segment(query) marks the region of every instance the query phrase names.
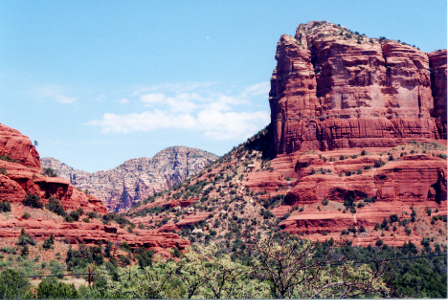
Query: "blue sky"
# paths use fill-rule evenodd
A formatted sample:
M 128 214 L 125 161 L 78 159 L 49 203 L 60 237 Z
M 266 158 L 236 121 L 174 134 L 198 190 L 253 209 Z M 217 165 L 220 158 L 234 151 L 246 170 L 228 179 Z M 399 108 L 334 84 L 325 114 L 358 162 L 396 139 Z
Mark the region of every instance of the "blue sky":
M 160 150 L 173 145 L 196 147 L 221 155 L 242 142 L 268 124 L 270 113 L 268 103 L 269 79 L 276 64 L 275 57 L 276 43 L 282 34 L 294 35 L 297 24 L 315 20 L 326 20 L 372 37 L 384 36 L 414 45 L 427 52 L 447 47 L 447 1 L 434 0 L 430 1 L 318 1 L 92 1 L 0 1 L 0 123 L 17 129 L 39 143 L 37 149 L 42 157 L 54 157 L 75 168 L 91 172 L 113 168 L 128 159 L 139 157 L 151 157 Z

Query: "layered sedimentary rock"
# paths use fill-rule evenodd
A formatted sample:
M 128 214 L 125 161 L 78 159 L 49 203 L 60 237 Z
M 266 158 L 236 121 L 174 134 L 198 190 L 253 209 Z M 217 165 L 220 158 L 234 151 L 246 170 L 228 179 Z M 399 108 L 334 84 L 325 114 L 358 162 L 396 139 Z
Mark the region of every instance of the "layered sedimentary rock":
M 2 158 L 0 162 L 0 201 L 8 201 L 11 203 L 21 202 L 27 194 L 33 194 L 39 196 L 45 204 L 48 198 L 53 197 L 60 200 L 65 209 L 73 209 L 82 208 L 86 211 L 95 211 L 101 213 L 107 213 L 106 207 L 96 198 L 85 194 L 81 192 L 69 182 L 61 178 L 53 177 L 47 177 L 40 167 L 39 155 L 29 139 L 18 131 L 0 123 L 0 151 Z
M 365 36 L 350 32 L 343 27 L 325 22 L 311 22 L 298 26 L 295 37 L 283 35 L 277 45 L 276 59 L 278 63 L 271 80 L 270 101 L 273 151 L 277 154 L 293 152 L 299 150 L 329 150 L 338 148 L 361 147 L 385 147 L 394 146 L 411 139 L 433 139 L 446 138 L 446 50 L 433 52 L 429 56 L 416 48 L 391 40 L 370 39 Z
M 29 194 L 33 194 L 39 196 L 43 204 L 48 203 L 48 198 L 53 197 L 59 200 L 66 211 L 82 208 L 84 212 L 95 212 L 99 214 L 106 214 L 107 210 L 105 205 L 98 199 L 79 190 L 67 180 L 59 177 L 48 177 L 40 167 L 39 155 L 29 139 L 16 130 L 0 124 L 0 202 L 8 201 L 11 205 L 12 211 L 0 213 L 0 237 L 2 241 L 15 243 L 20 235 L 22 227 L 30 235 L 38 241 L 42 241 L 49 238 L 51 234 L 57 239 L 64 239 L 67 243 L 76 245 L 81 244 L 99 244 L 111 241 L 118 243 L 125 241 L 132 247 L 141 247 L 150 248 L 163 255 L 170 256 L 169 248 L 183 249 L 191 243 L 182 239 L 176 234 L 134 229 L 134 233 L 130 233 L 117 225 L 103 225 L 98 219 L 93 219 L 88 223 L 82 222 L 64 223 L 64 218 L 44 209 L 31 208 L 21 204 L 23 199 Z M 30 218 L 24 220 L 22 216 L 25 211 L 30 214 Z
M 68 223 L 55 220 L 30 219 L 26 220 L 19 218 L 0 222 L 0 238 L 5 239 L 17 240 L 21 233 L 21 228 L 25 229 L 26 233 L 33 237 L 36 241 L 43 241 L 53 235 L 56 240 L 63 239 L 69 244 L 75 245 L 86 244 L 90 245 L 97 244 L 104 244 L 110 241 L 116 244 L 124 242 L 128 243 L 133 248 L 145 247 L 147 249 L 152 249 L 163 255 L 170 256 L 169 249 L 176 248 L 182 250 L 189 246 L 190 242 L 181 238 L 176 234 L 136 229 L 131 233 L 115 224 L 111 225 L 104 225 L 97 220 L 93 220 L 89 223 L 80 222 Z
M 122 211 L 128 209 L 134 204 L 161 191 L 168 189 L 184 180 L 186 178 L 197 173 L 213 161 L 219 157 L 208 152 L 194 148 L 176 146 L 165 149 L 159 152 L 152 158 L 138 158 L 129 160 L 117 167 L 111 170 L 95 172 L 93 174 L 83 171 L 76 170 L 60 162 L 53 158 L 45 158 L 41 160 L 42 166 L 54 169 L 58 175 L 68 180 L 77 187 L 83 190 L 87 189 L 94 196 L 102 200 L 107 207 L 109 211 Z
M 9 160 L 16 161 L 25 166 L 40 168 L 39 155 L 36 150 L 32 143 L 27 136 L 22 135 L 18 130 L 11 128 L 0 123 L 0 157 Z
M 432 52 L 428 54 L 430 62 L 431 71 L 431 82 L 434 101 L 434 107 L 433 111 L 431 115 L 435 117 L 440 136 L 446 139 L 447 137 L 447 130 L 446 126 L 447 122 L 447 49 Z

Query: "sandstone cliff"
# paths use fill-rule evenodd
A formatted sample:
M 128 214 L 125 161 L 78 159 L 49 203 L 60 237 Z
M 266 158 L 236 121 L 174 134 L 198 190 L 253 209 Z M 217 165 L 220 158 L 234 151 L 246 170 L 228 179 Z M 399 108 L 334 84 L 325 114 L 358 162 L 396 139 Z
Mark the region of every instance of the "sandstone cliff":
M 276 154 L 293 152 L 299 150 L 326 150 L 355 147 L 392 147 L 408 140 L 421 139 L 446 139 L 446 71 L 447 51 L 441 50 L 427 54 L 411 46 L 387 39 L 373 39 L 352 32 L 343 27 L 331 23 L 314 21 L 297 26 L 295 37 L 283 35 L 278 42 L 276 56 L 277 64 L 271 80 L 270 100 L 273 150 Z
M 28 193 L 34 194 L 42 198 L 45 202 L 50 196 L 60 200 L 65 209 L 73 209 L 82 208 L 86 211 L 95 211 L 101 213 L 107 213 L 106 207 L 96 198 L 92 196 L 88 196 L 81 192 L 69 182 L 61 178 L 46 176 L 40 166 L 39 155 L 29 139 L 18 131 L 0 123 L 0 201 L 8 201 L 12 203 L 21 202 Z
M 53 158 L 45 158 L 40 161 L 43 167 L 54 169 L 58 175 L 68 180 L 77 187 L 83 190 L 87 189 L 91 194 L 102 200 L 107 207 L 109 211 L 122 211 L 130 208 L 133 204 L 137 203 L 146 198 L 171 187 L 181 182 L 186 178 L 197 173 L 212 162 L 218 158 L 216 155 L 194 148 L 176 146 L 165 149 L 159 152 L 152 158 L 139 158 L 128 160 L 119 166 L 111 170 L 96 172 L 92 174 L 84 171 L 76 170 L 64 164 Z

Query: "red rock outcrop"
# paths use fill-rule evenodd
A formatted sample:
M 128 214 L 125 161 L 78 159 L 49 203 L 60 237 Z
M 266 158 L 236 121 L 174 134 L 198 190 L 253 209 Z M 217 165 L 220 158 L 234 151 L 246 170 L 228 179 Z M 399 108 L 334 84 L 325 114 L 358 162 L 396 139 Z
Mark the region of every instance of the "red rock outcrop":
M 77 187 L 83 190 L 87 189 L 94 196 L 102 200 L 107 207 L 109 211 L 123 211 L 128 209 L 133 205 L 157 193 L 168 189 L 181 182 L 188 177 L 199 172 L 213 161 L 219 157 L 208 152 L 195 148 L 176 146 L 167 148 L 159 152 L 152 158 L 138 158 L 129 160 L 114 169 L 105 171 L 99 171 L 92 174 L 84 171 L 76 170 L 64 164 L 53 158 L 45 158 L 41 160 L 42 166 L 54 169 L 58 175 L 68 180 Z
M 329 150 L 339 148 L 362 147 L 391 147 L 412 139 L 434 139 L 443 138 L 443 106 L 446 110 L 446 88 L 443 92 L 443 76 L 446 72 L 446 58 L 443 66 L 443 52 L 430 55 L 433 67 L 431 72 L 428 55 L 413 47 L 395 41 L 370 39 L 363 35 L 352 33 L 343 27 L 328 23 L 317 21 L 298 26 L 295 37 L 283 35 L 277 45 L 276 59 L 278 63 L 271 80 L 270 102 L 273 150 L 276 154 L 289 153 L 300 150 Z M 438 129 L 435 118 L 431 116 L 431 112 L 441 118 L 442 130 Z M 433 95 L 438 97 L 435 106 Z M 431 73 L 434 79 L 431 85 Z
M 117 226 L 109 226 L 101 224 L 98 220 L 93 223 L 89 223 L 77 222 L 73 223 L 57 222 L 53 220 L 46 221 L 44 220 L 33 220 L 11 219 L 9 220 L 0 222 L 0 238 L 12 239 L 17 240 L 21 233 L 21 228 L 25 229 L 26 233 L 33 237 L 36 241 L 42 241 L 49 238 L 52 233 L 57 240 L 62 239 L 67 243 L 75 245 L 84 244 L 90 245 L 97 244 L 104 244 L 110 241 L 117 243 L 127 242 L 131 247 L 136 248 L 143 247 L 164 253 L 168 249 L 176 248 L 183 250 L 190 245 L 189 241 L 180 238 L 177 234 L 135 229 L 133 234 Z M 109 231 L 110 227 L 114 228 L 114 231 Z
M 447 49 L 432 52 L 428 54 L 430 62 L 430 66 L 432 70 L 431 75 L 431 82 L 434 101 L 434 109 L 431 115 L 436 118 L 436 123 L 439 130 L 440 136 L 445 139 L 447 138 L 447 70 Z
M 68 181 L 58 177 L 48 177 L 43 175 L 43 171 L 40 167 L 39 155 L 29 139 L 16 130 L 0 124 L 0 152 L 3 159 L 0 160 L 0 167 L 3 171 L 0 175 L 0 201 L 8 201 L 12 203 L 17 203 L 22 201 L 26 195 L 30 193 L 41 197 L 44 203 L 51 197 L 58 199 L 65 209 L 76 209 L 81 207 L 86 211 L 95 211 L 99 213 L 107 213 L 106 207 L 95 197 L 86 195 L 80 191 Z
M 40 168 L 40 164 L 39 155 L 36 150 L 34 146 L 27 136 L 22 135 L 18 130 L 11 128 L 0 123 L 0 156 L 9 156 L 10 159 L 18 161 L 22 165 L 33 167 Z
M 432 201 L 439 203 L 446 200 L 447 195 L 446 188 L 446 160 L 440 158 L 423 155 L 405 156 L 403 160 L 391 162 L 380 168 L 373 168 L 374 160 L 367 157 L 356 158 L 339 166 L 334 164 L 319 163 L 309 164 L 315 169 L 332 170 L 331 174 L 308 174 L 300 179 L 285 199 L 285 204 L 292 205 L 301 205 L 319 202 L 326 198 L 330 200 L 342 203 L 350 197 L 355 201 L 361 200 L 375 196 L 377 200 L 382 202 L 399 201 L 415 205 L 428 205 Z M 337 176 L 344 173 L 348 171 L 355 173 L 350 176 Z M 314 159 L 311 155 L 301 157 L 302 162 L 307 159 Z M 373 166 L 368 170 L 363 170 L 363 166 Z M 360 174 L 356 174 L 357 169 L 361 171 Z
M 34 209 L 18 205 L 29 193 L 39 196 L 44 204 L 48 203 L 48 198 L 53 197 L 61 201 L 62 206 L 67 210 L 75 210 L 82 207 L 85 212 L 96 212 L 102 214 L 107 213 L 106 206 L 96 197 L 83 193 L 68 181 L 59 177 L 46 177 L 40 166 L 39 155 L 29 139 L 16 130 L 0 124 L 0 153 L 2 157 L 0 161 L 0 202 L 9 201 L 12 205 L 12 211 L 1 216 L 0 223 L 0 238 L 10 240 L 17 240 L 23 227 L 29 235 L 39 241 L 49 238 L 52 233 L 56 239 L 63 238 L 68 244 L 100 244 L 108 241 L 119 242 L 125 241 L 132 247 L 142 247 L 154 249 L 155 251 L 169 256 L 168 248 L 177 248 L 182 250 L 191 243 L 182 239 L 176 234 L 134 229 L 135 234 L 131 234 L 127 230 L 113 226 L 103 225 L 99 220 L 89 221 L 93 223 L 78 222 L 70 223 L 63 222 L 63 218 L 45 210 Z M 25 210 L 30 210 L 31 219 L 24 220 L 21 216 Z
M 352 239 L 354 245 L 374 245 L 377 238 L 392 246 L 402 246 L 408 239 L 417 245 L 430 230 L 422 227 L 430 218 L 427 214 L 428 209 L 432 210 L 432 216 L 447 216 L 447 161 L 437 155 L 446 153 L 445 146 L 434 143 L 423 144 L 409 143 L 408 145 L 386 150 L 390 155 L 386 157 L 379 156 L 381 148 L 366 148 L 362 156 L 359 149 L 335 150 L 308 154 L 300 151 L 285 155 L 280 155 L 270 163 L 275 166 L 278 173 L 290 174 L 290 170 L 294 168 L 296 180 L 286 194 L 283 204 L 272 211 L 276 217 L 282 217 L 288 212 L 288 217 L 279 224 L 281 229 L 290 233 L 304 236 L 309 239 L 323 241 L 331 237 L 337 240 L 349 236 L 340 236 L 341 232 L 353 227 L 357 228 L 358 236 Z M 375 226 L 395 215 L 402 219 L 410 219 L 413 210 L 420 212 L 418 219 L 426 220 L 407 228 L 412 230 L 408 235 L 402 235 L 403 227 L 385 237 L 381 230 L 374 230 Z M 422 152 L 426 148 L 425 153 L 400 156 L 409 150 Z M 354 212 L 344 205 L 346 200 L 354 202 Z M 433 233 L 443 227 L 442 223 L 431 229 Z M 385 158 L 385 164 L 378 163 Z M 365 231 L 359 232 L 362 225 Z

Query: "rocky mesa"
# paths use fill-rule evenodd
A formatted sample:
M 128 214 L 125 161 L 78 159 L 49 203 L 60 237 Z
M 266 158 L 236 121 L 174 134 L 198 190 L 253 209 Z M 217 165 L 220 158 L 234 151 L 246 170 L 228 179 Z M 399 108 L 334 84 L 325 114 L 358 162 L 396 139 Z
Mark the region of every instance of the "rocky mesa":
M 199 149 L 179 146 L 173 146 L 165 149 L 159 152 L 152 158 L 139 158 L 128 160 L 114 169 L 105 171 L 99 171 L 92 174 L 87 172 L 74 169 L 63 163 L 53 158 L 45 158 L 41 159 L 42 167 L 53 169 L 60 177 L 64 178 L 83 191 L 87 189 L 90 194 L 102 200 L 108 210 L 117 212 L 127 210 L 133 205 L 153 195 L 170 188 L 175 185 L 178 184 L 188 177 L 197 173 L 219 157 L 215 155 Z
M 271 79 L 270 99 L 272 132 L 272 147 L 276 154 L 310 150 L 328 150 L 355 147 L 392 147 L 410 140 L 421 139 L 446 139 L 446 74 L 447 50 L 440 50 L 427 54 L 412 46 L 383 38 L 375 39 L 348 30 L 344 27 L 326 22 L 315 21 L 297 26 L 295 37 L 283 35 L 278 42 L 276 56 L 277 64 Z

